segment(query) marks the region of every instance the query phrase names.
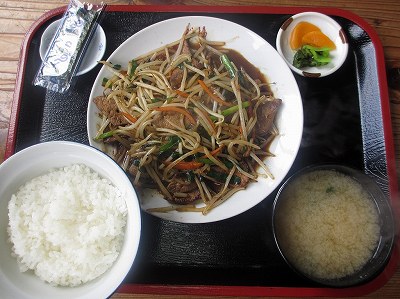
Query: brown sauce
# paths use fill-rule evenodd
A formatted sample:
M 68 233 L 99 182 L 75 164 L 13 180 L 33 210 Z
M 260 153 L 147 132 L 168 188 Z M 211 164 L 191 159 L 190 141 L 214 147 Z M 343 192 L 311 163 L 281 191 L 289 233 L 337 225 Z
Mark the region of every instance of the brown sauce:
M 231 49 L 225 49 L 228 50 L 227 54 L 231 61 L 233 61 L 237 68 L 243 68 L 251 78 L 260 80 L 263 83 L 268 83 L 266 78 L 264 74 L 261 72 L 259 68 L 255 66 L 246 59 L 242 54 L 235 50 Z

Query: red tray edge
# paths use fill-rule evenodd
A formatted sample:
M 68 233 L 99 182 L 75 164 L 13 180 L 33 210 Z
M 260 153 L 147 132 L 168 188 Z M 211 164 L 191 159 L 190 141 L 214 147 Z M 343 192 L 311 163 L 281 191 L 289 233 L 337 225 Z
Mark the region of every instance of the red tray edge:
M 18 118 L 19 113 L 20 109 L 20 101 L 22 94 L 23 85 L 25 76 L 25 70 L 24 66 L 27 62 L 29 46 L 33 37 L 36 32 L 47 20 L 56 15 L 61 14 L 65 11 L 66 7 L 60 7 L 55 9 L 54 9 L 47 12 L 34 22 L 28 30 L 25 35 L 25 37 L 20 47 L 20 57 L 17 72 L 13 97 L 13 103 L 12 103 L 10 119 L 5 151 L 4 160 L 8 158 L 14 153 L 17 134 Z
M 105 11 L 116 12 L 166 12 L 243 13 L 272 14 L 295 14 L 306 11 L 313 11 L 343 17 L 359 25 L 370 37 L 375 47 L 378 77 L 380 91 L 386 153 L 387 157 L 387 168 L 389 180 L 389 191 L 395 219 L 400 219 L 400 210 L 398 201 L 399 195 L 396 167 L 394 142 L 392 129 L 388 88 L 384 58 L 383 46 L 375 30 L 361 17 L 349 11 L 337 8 L 317 7 L 294 7 L 246 6 L 196 6 L 174 5 L 108 5 Z M 370 282 L 364 285 L 341 289 L 331 288 L 274 287 L 252 286 L 168 285 L 123 284 L 116 291 L 120 293 L 154 294 L 175 295 L 234 296 L 280 296 L 287 297 L 308 296 L 312 297 L 317 296 L 337 297 L 360 296 L 374 292 L 386 284 L 396 271 L 400 261 L 400 240 L 397 233 L 392 254 L 386 267 L 380 275 Z M 4 160 L 9 157 L 15 152 L 15 147 L 19 112 L 25 73 L 24 66 L 27 60 L 29 46 L 35 33 L 46 21 L 55 16 L 64 13 L 66 6 L 48 11 L 32 24 L 26 34 L 20 49 L 20 61 L 18 67 L 7 139 Z

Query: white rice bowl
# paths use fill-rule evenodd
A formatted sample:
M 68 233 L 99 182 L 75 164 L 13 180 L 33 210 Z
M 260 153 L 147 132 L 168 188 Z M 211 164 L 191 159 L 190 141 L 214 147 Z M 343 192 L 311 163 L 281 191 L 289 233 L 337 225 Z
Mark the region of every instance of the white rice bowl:
M 110 158 L 103 153 L 91 147 L 79 143 L 56 141 L 35 145 L 19 152 L 8 159 L 0 165 L 0 175 L 1 179 L 0 190 L 0 293 L 2 298 L 106 298 L 112 294 L 122 282 L 132 265 L 136 255 L 140 238 L 141 225 L 140 210 L 137 197 L 132 185 L 123 170 Z M 16 197 L 19 188 L 32 179 L 47 173 L 51 170 L 68 168 L 73 165 L 77 177 L 90 168 L 93 172 L 89 177 L 90 183 L 96 182 L 104 186 L 96 188 L 104 196 L 116 197 L 105 203 L 96 202 L 92 207 L 88 202 L 95 202 L 96 200 L 88 198 L 86 204 L 83 200 L 74 203 L 69 211 L 64 207 L 61 199 L 72 195 L 65 194 L 52 202 L 45 203 L 50 191 L 41 195 L 35 195 L 35 203 L 29 207 L 33 210 L 38 210 L 36 205 L 42 205 L 41 213 L 35 215 L 39 220 L 29 222 L 43 225 L 35 228 L 46 229 L 56 243 L 62 248 L 60 255 L 46 259 L 40 270 L 21 272 L 31 263 L 36 263 L 33 252 L 46 254 L 46 250 L 38 246 L 33 250 L 26 250 L 35 244 L 31 240 L 23 244 L 14 240 L 14 248 L 9 239 L 9 227 L 8 206 L 12 214 L 20 206 L 23 201 L 33 196 L 21 193 Z M 48 210 L 48 214 L 67 222 L 73 226 L 58 224 L 59 228 L 47 227 L 39 218 L 45 218 L 44 210 Z M 73 181 L 76 186 L 73 192 L 78 192 L 84 197 L 90 196 L 94 189 L 81 190 L 88 184 L 81 179 Z M 55 232 L 70 229 L 70 226 L 82 231 L 68 239 L 55 236 Z M 25 254 L 25 263 L 18 263 L 12 251 L 19 251 Z M 100 250 L 108 250 L 110 254 L 102 260 L 97 258 L 96 248 Z M 82 266 L 81 273 L 70 274 L 78 269 L 71 264 L 73 259 Z M 82 205 L 87 205 L 92 215 L 77 212 Z M 101 214 L 108 214 L 107 224 L 96 222 Z M 84 257 L 77 256 L 80 251 L 75 247 L 83 247 L 89 249 Z M 22 215 L 10 217 L 17 220 L 13 225 L 18 225 L 18 221 L 25 221 Z M 88 220 L 85 225 L 78 225 L 80 216 Z M 19 237 L 27 233 L 14 228 L 13 230 Z M 116 239 L 108 245 L 100 244 L 106 239 Z M 32 185 L 25 190 L 41 191 Z M 73 190 L 70 185 L 58 191 Z M 125 229 L 125 236 L 121 238 L 117 236 Z M 115 212 L 120 215 L 116 217 L 109 215 Z M 23 211 L 29 211 L 28 206 L 25 205 Z M 43 239 L 37 238 L 34 242 L 41 242 Z M 84 280 L 76 280 L 75 274 Z M 117 202 L 117 206 L 111 206 L 112 202 Z M 108 181 L 111 185 L 104 184 L 104 180 Z M 43 277 L 47 277 L 49 282 L 45 282 Z M 116 194 L 117 189 L 121 194 Z
M 118 189 L 108 180 L 101 177 L 84 164 L 73 164 L 68 166 L 54 169 L 29 181 L 20 187 L 16 193 L 12 195 L 8 205 L 9 226 L 8 230 L 13 247 L 13 253 L 17 259 L 21 272 L 33 270 L 37 276 L 53 285 L 69 286 L 74 287 L 95 279 L 109 269 L 118 257 L 124 238 L 127 211 L 125 201 Z

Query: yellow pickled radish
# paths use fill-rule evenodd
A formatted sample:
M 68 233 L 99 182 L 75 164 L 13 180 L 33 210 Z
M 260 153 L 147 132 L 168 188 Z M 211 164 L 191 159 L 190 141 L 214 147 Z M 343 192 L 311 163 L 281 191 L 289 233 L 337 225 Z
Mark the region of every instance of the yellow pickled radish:
M 321 31 L 317 26 L 308 22 L 299 22 L 295 27 L 291 33 L 290 38 L 290 47 L 294 50 L 299 48 L 303 45 L 302 40 L 303 36 L 308 33 L 310 32 L 317 31 Z
M 328 48 L 332 50 L 336 48 L 335 44 L 330 38 L 320 31 L 312 31 L 305 34 L 304 34 L 301 40 L 302 45 L 310 45 L 319 48 Z

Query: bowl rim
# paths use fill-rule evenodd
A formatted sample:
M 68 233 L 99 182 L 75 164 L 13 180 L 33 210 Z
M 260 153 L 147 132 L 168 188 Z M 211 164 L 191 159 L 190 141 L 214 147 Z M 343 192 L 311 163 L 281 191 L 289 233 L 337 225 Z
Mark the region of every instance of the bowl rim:
M 281 256 L 288 266 L 298 275 L 304 279 L 314 283 L 335 288 L 350 287 L 362 284 L 372 280 L 377 277 L 387 264 L 389 260 L 393 250 L 395 242 L 395 222 L 394 213 L 387 195 L 382 190 L 374 179 L 363 171 L 347 165 L 334 163 L 320 163 L 306 166 L 296 171 L 287 178 L 279 188 L 273 202 L 271 222 L 272 231 L 275 244 Z M 277 209 L 279 208 L 280 197 L 288 185 L 304 174 L 320 170 L 335 171 L 346 175 L 362 185 L 360 179 L 354 176 L 360 176 L 362 180 L 372 185 L 374 195 L 370 190 L 366 190 L 370 196 L 374 204 L 377 209 L 380 222 L 381 234 L 382 234 L 383 221 L 388 225 L 383 228 L 388 231 L 385 234 L 385 241 L 380 237 L 372 257 L 367 261 L 368 264 L 382 246 L 386 247 L 385 254 L 379 258 L 379 263 L 375 264 L 372 269 L 368 269 L 367 273 L 361 276 L 362 269 L 355 272 L 344 277 L 336 279 L 329 279 L 317 278 L 307 274 L 295 267 L 287 257 L 283 249 L 280 245 L 276 231 L 275 217 Z M 377 199 L 375 195 L 379 196 L 382 205 L 378 205 Z M 349 281 L 345 280 L 351 277 Z

